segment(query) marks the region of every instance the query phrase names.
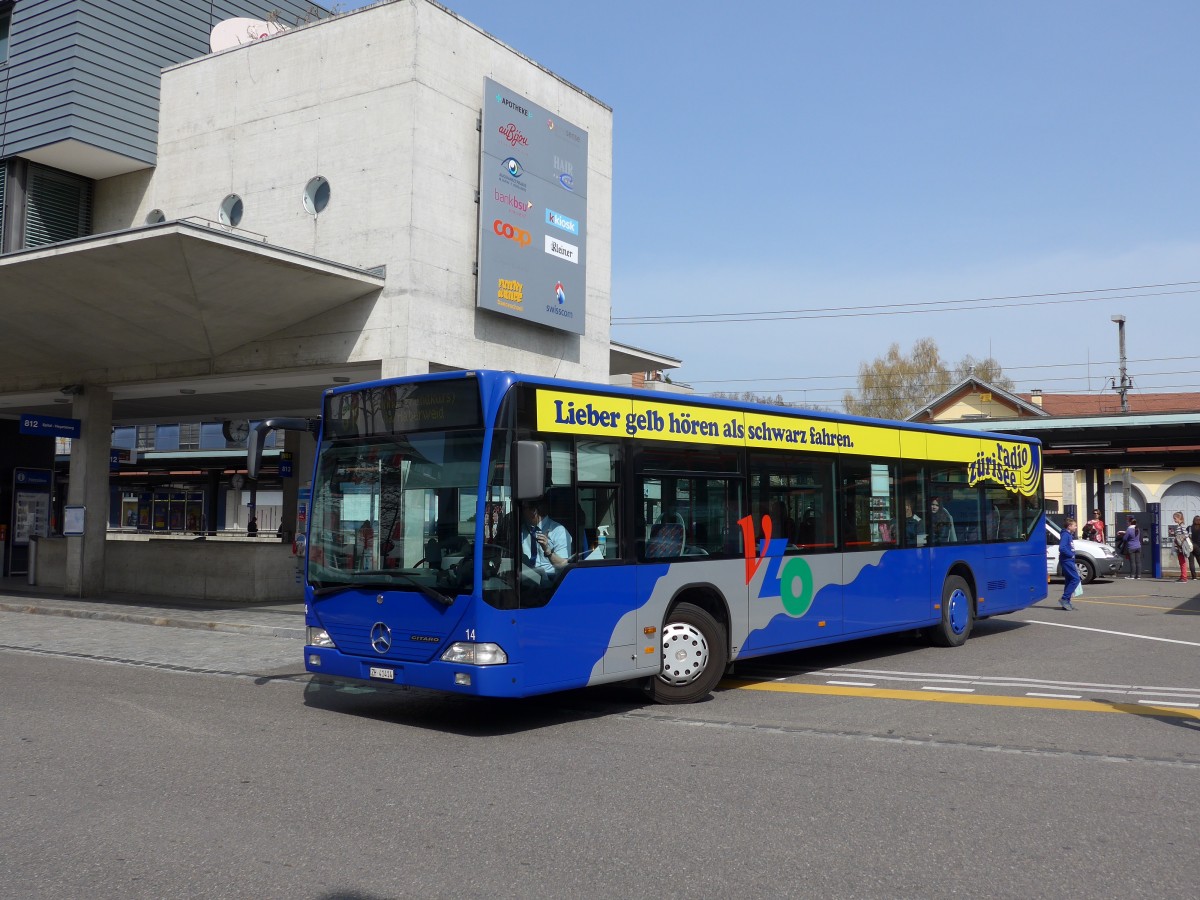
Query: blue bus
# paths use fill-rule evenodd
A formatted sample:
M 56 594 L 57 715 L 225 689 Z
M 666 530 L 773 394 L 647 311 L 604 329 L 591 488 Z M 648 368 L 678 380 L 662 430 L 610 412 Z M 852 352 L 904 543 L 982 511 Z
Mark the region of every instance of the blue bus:
M 604 683 L 639 680 L 659 703 L 692 702 L 707 695 L 736 660 L 918 628 L 938 645 L 961 646 L 978 619 L 1023 609 L 1046 596 L 1041 454 L 1037 440 L 695 397 L 599 386 L 488 370 L 428 375 L 329 388 L 318 420 L 266 420 L 249 455 L 253 474 L 262 440 L 271 428 L 307 427 L 318 435 L 306 548 L 306 669 L 324 676 L 494 697 L 521 697 Z

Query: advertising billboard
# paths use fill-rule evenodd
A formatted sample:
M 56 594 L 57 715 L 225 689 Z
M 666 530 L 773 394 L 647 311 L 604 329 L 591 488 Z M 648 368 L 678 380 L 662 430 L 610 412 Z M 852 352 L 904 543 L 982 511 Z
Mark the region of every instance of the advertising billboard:
M 584 334 L 586 302 L 586 222 L 588 135 L 584 130 L 486 77 L 481 122 L 480 213 L 477 306 L 538 324 L 578 334 Z

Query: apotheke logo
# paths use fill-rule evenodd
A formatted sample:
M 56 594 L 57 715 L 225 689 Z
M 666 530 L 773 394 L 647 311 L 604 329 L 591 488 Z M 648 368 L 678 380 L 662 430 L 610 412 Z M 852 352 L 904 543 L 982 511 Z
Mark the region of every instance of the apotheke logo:
M 528 118 L 532 118 L 532 113 L 526 108 L 507 98 L 500 94 L 497 94 L 495 99 L 499 103 Z
M 579 235 L 579 222 L 574 219 L 557 212 L 551 209 L 547 208 L 545 216 L 546 223 L 560 229 L 577 236 Z

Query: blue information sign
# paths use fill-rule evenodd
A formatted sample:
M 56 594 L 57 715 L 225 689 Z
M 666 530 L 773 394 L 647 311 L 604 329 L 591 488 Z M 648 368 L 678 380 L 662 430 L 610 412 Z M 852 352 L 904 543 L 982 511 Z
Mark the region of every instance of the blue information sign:
M 21 414 L 19 430 L 21 434 L 71 438 L 78 438 L 81 434 L 81 421 L 77 419 L 62 418 L 32 414 Z

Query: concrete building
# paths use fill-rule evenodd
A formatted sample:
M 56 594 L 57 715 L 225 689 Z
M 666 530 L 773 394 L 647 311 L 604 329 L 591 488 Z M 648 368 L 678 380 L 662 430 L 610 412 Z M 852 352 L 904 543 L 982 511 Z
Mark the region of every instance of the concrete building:
M 112 425 L 235 421 L 317 412 L 321 390 L 332 383 L 464 368 L 499 368 L 599 382 L 678 364 L 678 360 L 610 342 L 612 113 L 607 106 L 430 0 L 393 0 L 341 16 L 307 3 L 222 0 L 198 8 L 185 0 L 99 4 L 76 0 L 21 0 L 6 7 L 8 39 L 0 80 L 7 111 L 0 121 L 3 233 L 0 261 L 0 429 L 36 459 L 45 437 L 20 435 L 19 418 L 68 417 L 82 422 L 72 450 L 67 502 L 82 518 L 82 534 L 41 548 L 38 574 L 82 595 L 126 589 L 205 596 L 273 596 L 295 589 L 286 546 L 229 545 L 215 566 L 211 548 L 186 550 L 159 542 L 106 540 L 110 519 L 109 450 Z M 480 192 L 490 186 L 479 148 L 486 78 L 586 131 L 587 158 L 571 161 L 586 173 L 586 318 L 572 333 L 477 307 Z M 263 38 L 208 53 L 209 33 L 220 21 L 237 17 L 261 20 Z M 296 473 L 308 472 L 313 454 L 310 438 L 288 435 Z M 294 517 L 298 478 L 283 483 L 283 522 Z M 14 497 L 0 497 L 0 517 L 13 518 Z M 223 584 L 208 584 L 212 567 L 224 570 Z

